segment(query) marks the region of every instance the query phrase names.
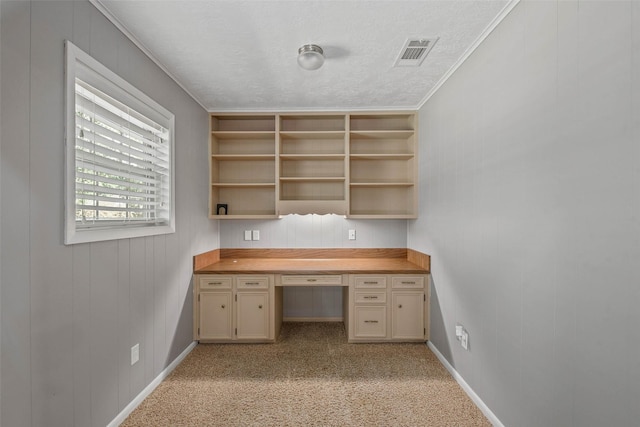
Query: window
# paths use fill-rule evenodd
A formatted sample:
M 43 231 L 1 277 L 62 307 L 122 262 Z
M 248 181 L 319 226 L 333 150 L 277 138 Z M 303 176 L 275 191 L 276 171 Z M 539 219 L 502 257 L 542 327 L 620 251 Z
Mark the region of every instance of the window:
M 155 235 L 174 232 L 174 182 L 173 163 L 174 115 L 72 44 L 66 41 L 66 149 L 65 244 Z

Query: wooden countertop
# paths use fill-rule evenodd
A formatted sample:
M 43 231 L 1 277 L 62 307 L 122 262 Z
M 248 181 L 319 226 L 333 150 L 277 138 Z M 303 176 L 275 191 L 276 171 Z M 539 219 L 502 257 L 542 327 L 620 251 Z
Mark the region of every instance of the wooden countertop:
M 219 273 L 233 274 L 237 273 L 256 274 L 346 274 L 351 273 L 374 274 L 424 274 L 430 271 L 402 258 L 340 258 L 310 259 L 288 258 L 223 258 L 218 261 L 195 270 L 195 274 Z

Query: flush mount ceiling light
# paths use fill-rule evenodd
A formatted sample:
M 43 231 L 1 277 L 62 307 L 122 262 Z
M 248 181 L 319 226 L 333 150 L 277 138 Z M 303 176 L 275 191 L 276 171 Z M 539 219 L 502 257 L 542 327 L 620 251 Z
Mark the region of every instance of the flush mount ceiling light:
M 324 61 L 323 49 L 319 46 L 314 44 L 308 44 L 304 45 L 298 49 L 298 56 L 297 61 L 300 67 L 306 70 L 317 70 L 323 65 Z

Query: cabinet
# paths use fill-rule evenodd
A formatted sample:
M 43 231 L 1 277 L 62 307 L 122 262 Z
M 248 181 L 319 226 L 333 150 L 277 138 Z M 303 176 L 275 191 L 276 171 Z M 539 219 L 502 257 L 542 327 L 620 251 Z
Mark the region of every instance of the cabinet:
M 328 113 L 236 114 L 211 114 L 210 119 L 211 129 L 210 144 L 211 164 L 209 217 L 223 219 L 246 218 L 274 218 L 285 214 L 332 213 L 359 218 L 415 218 L 417 206 L 416 194 L 417 170 L 417 120 L 414 112 L 348 114 Z
M 428 299 L 429 293 L 427 284 L 426 275 L 349 275 L 349 305 L 348 334 L 349 342 L 404 341 L 425 341 L 428 337 Z
M 384 217 L 393 218 L 415 218 L 417 209 L 416 186 L 417 178 L 416 135 L 416 119 L 414 114 L 398 114 L 359 114 L 350 116 L 350 216 L 356 218 Z
M 346 158 L 346 136 L 344 115 L 284 115 L 280 117 L 279 183 L 277 209 L 279 215 L 316 213 L 321 214 L 332 213 L 347 215 Z
M 274 293 L 273 281 L 273 275 L 198 275 L 196 279 L 196 289 L 194 313 L 196 318 L 194 324 L 198 326 L 194 331 L 194 339 L 201 341 L 271 341 L 275 339 L 274 315 L 272 302 Z
M 275 117 L 271 115 L 251 115 L 247 116 L 225 115 L 210 116 L 211 134 L 210 139 L 210 191 L 209 216 L 220 218 L 257 218 L 276 217 L 275 199 L 276 187 L 276 146 Z

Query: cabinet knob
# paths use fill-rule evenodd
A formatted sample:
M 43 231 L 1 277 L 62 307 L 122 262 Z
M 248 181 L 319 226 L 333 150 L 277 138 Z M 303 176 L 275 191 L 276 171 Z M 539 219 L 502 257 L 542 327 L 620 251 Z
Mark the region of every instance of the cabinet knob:
M 398 308 L 402 308 L 402 307 L 401 303 L 399 306 L 398 304 Z
M 262 309 L 262 305 L 259 305 L 259 309 Z
M 224 309 L 225 307 L 224 303 L 222 306 L 221 304 L 221 308 Z

